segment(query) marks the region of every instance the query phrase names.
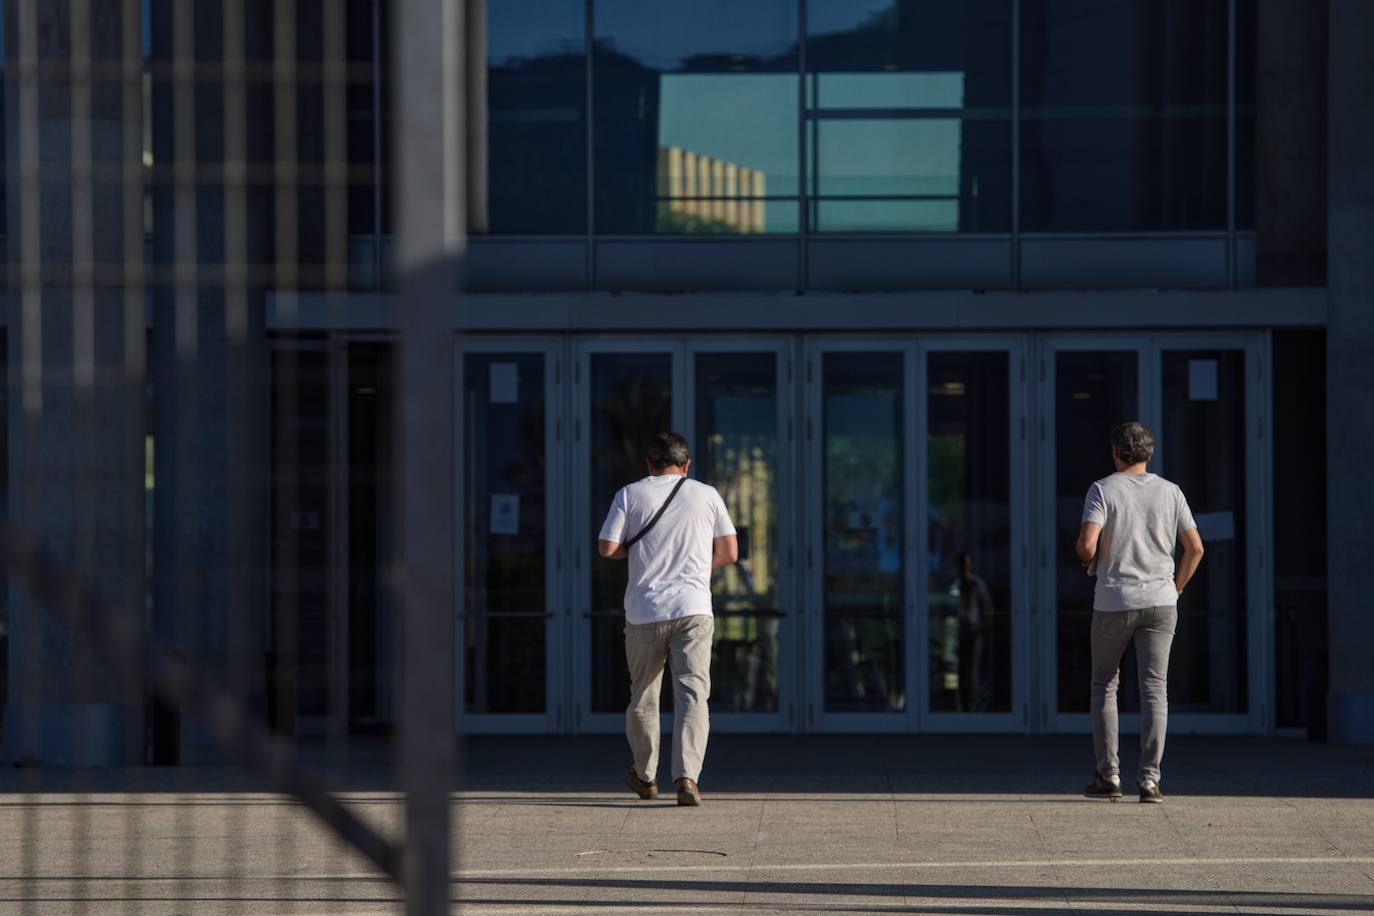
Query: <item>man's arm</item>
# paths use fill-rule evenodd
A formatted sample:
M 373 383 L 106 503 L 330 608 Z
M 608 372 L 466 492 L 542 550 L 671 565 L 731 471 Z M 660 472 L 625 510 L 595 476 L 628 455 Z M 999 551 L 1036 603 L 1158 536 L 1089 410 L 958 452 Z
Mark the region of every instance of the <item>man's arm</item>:
M 713 538 L 712 561 L 712 571 L 735 563 L 738 559 L 738 541 L 736 533 Z
M 1204 552 L 1204 547 L 1198 530 L 1195 526 L 1179 534 L 1179 540 L 1183 549 L 1183 555 L 1176 571 L 1175 582 L 1176 590 L 1180 595 L 1196 571 Z
M 1096 556 L 1102 526 L 1096 522 L 1083 522 L 1075 545 L 1076 553 L 1083 567 L 1088 568 Z
M 628 549 L 624 544 L 614 541 L 603 539 L 598 539 L 598 551 L 600 556 L 607 559 L 616 560 L 625 560 L 628 556 Z

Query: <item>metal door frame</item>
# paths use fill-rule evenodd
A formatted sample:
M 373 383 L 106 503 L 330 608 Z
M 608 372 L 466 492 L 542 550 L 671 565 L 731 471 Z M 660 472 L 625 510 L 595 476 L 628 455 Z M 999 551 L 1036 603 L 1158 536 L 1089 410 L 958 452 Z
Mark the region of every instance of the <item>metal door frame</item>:
M 911 392 L 919 360 L 916 335 L 881 337 L 864 336 L 814 335 L 805 339 L 805 392 L 803 460 L 805 486 L 803 511 L 805 562 L 801 564 L 804 578 L 805 654 L 801 666 L 805 671 L 805 730 L 809 732 L 858 733 L 904 733 L 919 730 L 923 686 L 913 679 L 918 671 L 917 635 L 920 631 L 918 565 L 909 560 L 910 546 L 920 543 L 916 518 L 920 505 L 915 488 L 925 475 L 925 457 L 918 445 L 918 406 Z M 905 704 L 902 712 L 851 712 L 831 713 L 825 711 L 824 575 L 823 410 L 823 356 L 832 352 L 898 353 L 903 356 L 902 398 L 902 448 L 909 459 L 903 463 L 903 543 L 908 556 L 903 565 L 903 581 L 905 590 L 903 664 Z
M 770 352 L 777 354 L 778 446 L 779 501 L 782 506 L 796 490 L 795 449 L 788 435 L 789 424 L 795 428 L 793 386 L 794 344 L 785 335 L 634 335 L 580 335 L 571 341 L 572 384 L 570 393 L 574 435 L 570 436 L 572 479 L 568 534 L 573 560 L 568 574 L 572 628 L 569 694 L 573 711 L 568 729 L 576 733 L 620 733 L 624 728 L 623 712 L 592 713 L 590 689 L 590 582 L 585 565 L 593 561 L 586 534 L 605 507 L 590 506 L 590 356 L 602 353 L 662 353 L 671 356 L 672 424 L 679 430 L 695 428 L 695 355 L 699 353 Z M 720 732 L 780 732 L 794 730 L 798 678 L 797 615 L 786 618 L 792 625 L 779 627 L 779 704 L 776 713 L 712 713 L 712 728 Z M 787 561 L 799 521 L 787 519 L 779 512 L 779 600 L 797 606 L 798 593 Z M 671 731 L 671 717 L 663 717 L 663 731 Z
M 1037 731 L 1081 733 L 1089 732 L 1088 713 L 1059 713 L 1057 691 L 1058 658 L 1056 574 L 1052 567 L 1055 510 L 1054 361 L 1057 353 L 1067 351 L 1132 351 L 1137 354 L 1139 416 L 1146 425 L 1158 430 L 1162 416 L 1162 363 L 1164 351 L 1183 349 L 1231 350 L 1244 352 L 1246 383 L 1244 410 L 1248 448 L 1246 461 L 1247 571 L 1246 648 L 1248 692 L 1246 713 L 1175 713 L 1170 715 L 1170 729 L 1176 733 L 1219 734 L 1262 733 L 1272 728 L 1272 639 L 1273 576 L 1265 558 L 1272 556 L 1272 511 L 1269 490 L 1272 458 L 1264 430 L 1271 427 L 1272 404 L 1266 374 L 1269 334 L 1258 331 L 1124 333 L 1059 333 L 1040 336 L 1036 348 L 1039 367 L 1038 404 L 1039 443 L 1034 449 L 1037 515 L 1040 520 L 1031 535 L 1038 561 L 1035 565 L 1037 605 L 1031 617 L 1039 669 L 1036 685 Z M 1121 732 L 1139 731 L 1139 714 L 1120 715 Z M 1162 457 L 1153 466 L 1163 474 Z
M 1030 470 L 1027 458 L 1030 431 L 1027 344 L 1025 335 L 993 334 L 968 334 L 960 335 L 923 335 L 918 342 L 916 377 L 911 380 L 918 411 L 919 473 L 915 488 L 918 506 L 924 512 L 929 503 L 928 357 L 932 353 L 1007 353 L 1009 416 L 1005 460 L 1008 464 L 1011 580 L 1011 708 L 1005 713 L 934 712 L 930 709 L 928 660 L 927 653 L 920 653 L 918 700 L 918 728 L 924 732 L 1025 732 L 1029 730 L 1033 659 L 1030 613 L 1034 600 L 1029 559 L 1030 527 Z M 929 646 L 929 568 L 928 525 L 917 525 L 917 605 L 915 639 L 918 648 Z
M 466 713 L 464 631 L 463 622 L 467 617 L 465 587 L 455 588 L 454 666 L 455 727 L 471 734 L 553 733 L 565 728 L 568 712 L 564 647 L 569 626 L 566 581 L 564 495 L 565 477 L 559 473 L 565 450 L 562 437 L 566 387 L 563 383 L 565 356 L 561 342 L 555 337 L 465 335 L 456 342 L 453 377 L 455 410 L 454 455 L 463 455 L 465 423 L 463 393 L 465 358 L 468 354 L 544 354 L 546 555 L 545 708 L 544 713 Z M 462 478 L 455 477 L 454 500 L 455 505 L 454 562 L 460 581 L 464 563 L 466 510 Z

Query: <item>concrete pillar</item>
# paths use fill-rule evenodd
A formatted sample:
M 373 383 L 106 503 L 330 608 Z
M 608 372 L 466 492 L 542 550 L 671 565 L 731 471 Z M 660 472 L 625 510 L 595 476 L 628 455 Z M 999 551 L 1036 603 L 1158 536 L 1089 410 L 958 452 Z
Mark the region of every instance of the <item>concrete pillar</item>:
M 12 281 L 8 304 L 10 500 L 8 522 L 22 533 L 38 539 L 60 566 L 92 581 L 111 614 L 144 616 L 144 481 L 142 248 L 141 101 L 136 70 L 121 74 L 121 63 L 138 60 L 138 3 L 121 0 L 83 0 L 71 3 L 28 1 L 6 3 L 6 74 L 28 77 L 6 79 L 8 267 Z M 144 695 L 138 660 L 118 658 L 68 621 L 57 617 L 13 581 L 9 587 L 8 693 L 4 726 L 5 764 L 104 765 L 137 763 L 143 759 Z
M 1331 0 L 1329 41 L 1328 224 L 1328 267 L 1329 311 L 1327 341 L 1328 469 L 1328 588 L 1330 641 L 1329 740 L 1374 745 L 1374 666 L 1369 663 L 1374 640 L 1374 614 L 1369 613 L 1374 594 L 1374 565 L 1369 562 L 1370 544 L 1374 542 L 1374 501 L 1365 470 L 1366 457 L 1374 450 L 1374 375 L 1368 357 L 1374 350 L 1374 203 L 1374 94 L 1374 20 L 1366 0 Z
M 1307 0 L 1269 0 L 1256 4 L 1256 58 L 1255 189 L 1237 189 L 1238 195 L 1255 194 L 1256 242 L 1256 282 L 1262 286 L 1312 286 L 1324 283 L 1326 244 L 1326 147 L 1327 11 L 1324 3 Z

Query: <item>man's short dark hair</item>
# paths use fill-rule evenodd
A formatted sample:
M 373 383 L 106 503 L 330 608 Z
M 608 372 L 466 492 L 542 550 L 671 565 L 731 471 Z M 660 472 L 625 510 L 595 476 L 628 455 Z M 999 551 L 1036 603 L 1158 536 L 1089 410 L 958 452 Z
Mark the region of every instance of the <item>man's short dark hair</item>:
M 652 439 L 648 447 L 646 457 L 654 470 L 661 470 L 670 466 L 684 466 L 690 458 L 687 440 L 682 436 L 674 432 L 661 432 Z
M 1113 429 L 1110 436 L 1110 442 L 1118 457 L 1124 464 L 1133 465 L 1148 462 L 1152 457 L 1155 447 L 1155 440 L 1150 430 L 1136 420 L 1120 424 Z

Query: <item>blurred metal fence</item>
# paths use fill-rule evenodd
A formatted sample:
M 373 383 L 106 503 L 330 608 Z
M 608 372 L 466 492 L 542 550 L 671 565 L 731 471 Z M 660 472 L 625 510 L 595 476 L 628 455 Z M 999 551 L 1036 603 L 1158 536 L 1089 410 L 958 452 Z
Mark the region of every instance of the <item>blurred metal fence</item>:
M 26 912 L 336 912 L 392 910 L 431 914 L 450 910 L 450 790 L 455 777 L 454 651 L 452 314 L 465 220 L 465 21 L 481 24 L 481 9 L 457 0 L 4 0 L 7 525 L 0 546 L 9 579 L 4 605 L 6 681 L 0 808 L 13 818 L 12 842 L 0 845 L 0 909 Z M 350 94 L 362 94 L 391 120 L 388 197 L 397 239 L 395 314 L 399 545 L 390 578 L 404 620 L 397 742 L 361 751 L 336 727 L 327 740 L 299 744 L 301 633 L 310 620 L 300 581 L 318 574 L 292 530 L 304 481 L 299 448 L 314 433 L 282 406 L 299 402 L 305 382 L 298 337 L 268 345 L 266 299 L 290 316 L 297 293 L 349 289 L 349 201 L 368 201 L 374 226 L 382 227 L 381 122 L 369 125 L 370 168 L 351 163 Z

